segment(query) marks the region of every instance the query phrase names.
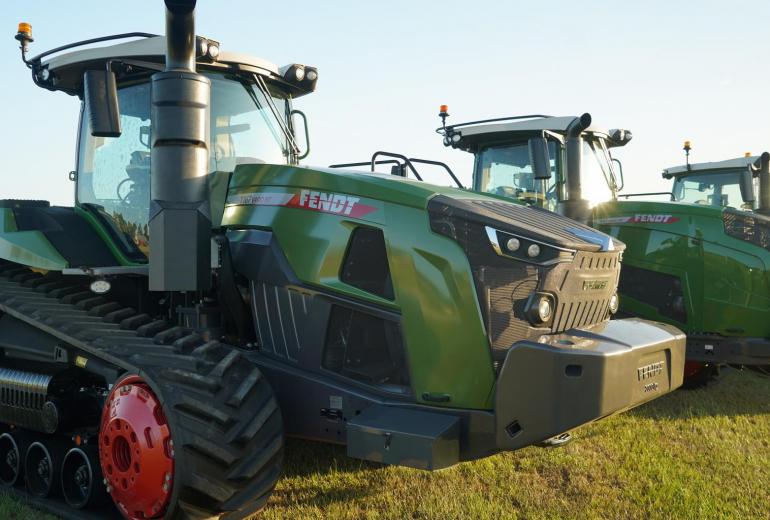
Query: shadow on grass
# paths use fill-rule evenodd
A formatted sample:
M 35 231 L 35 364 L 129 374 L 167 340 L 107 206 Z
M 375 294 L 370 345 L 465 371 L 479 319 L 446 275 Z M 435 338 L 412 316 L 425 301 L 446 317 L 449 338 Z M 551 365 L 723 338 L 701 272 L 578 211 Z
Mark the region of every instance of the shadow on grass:
M 282 479 L 287 479 L 293 482 L 285 489 L 278 488 L 271 499 L 271 505 L 277 507 L 310 505 L 322 509 L 333 504 L 362 499 L 382 492 L 381 473 L 387 470 L 385 465 L 346 457 L 346 447 L 301 439 L 286 438 L 286 443 Z
M 284 476 L 291 477 L 305 477 L 325 472 L 346 473 L 351 473 L 381 469 L 387 467 L 382 464 L 347 457 L 345 446 L 331 444 L 295 438 L 287 438 L 284 463 Z
M 745 370 L 725 369 L 719 378 L 705 387 L 691 390 L 681 389 L 637 408 L 627 413 L 643 418 L 673 420 L 712 416 L 728 416 L 770 414 L 770 378 Z

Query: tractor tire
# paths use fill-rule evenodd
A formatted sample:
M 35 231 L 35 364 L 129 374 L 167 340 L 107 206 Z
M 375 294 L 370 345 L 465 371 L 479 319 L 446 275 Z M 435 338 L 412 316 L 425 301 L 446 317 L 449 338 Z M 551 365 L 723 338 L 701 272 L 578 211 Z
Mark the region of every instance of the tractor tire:
M 171 429 L 175 442 L 177 473 L 180 479 L 175 511 L 169 511 L 167 518 L 192 519 L 209 518 L 212 511 L 220 511 L 223 518 L 245 518 L 263 509 L 280 475 L 283 458 L 284 440 L 281 414 L 272 389 L 257 367 L 240 359 L 240 354 L 220 344 L 212 344 L 213 348 L 200 354 L 214 366 L 206 376 L 179 368 L 169 369 L 160 383 L 162 393 L 184 394 L 183 399 L 174 399 L 173 411 L 168 414 Z
M 120 511 L 125 518 L 161 517 L 167 520 L 194 520 L 206 518 L 236 519 L 249 517 L 264 507 L 281 473 L 284 444 L 282 416 L 272 389 L 254 359 L 260 354 L 216 341 L 206 341 L 193 331 L 158 321 L 100 297 L 93 297 L 89 290 L 55 274 L 41 275 L 21 266 L 0 262 L 0 313 L 7 313 L 82 351 L 84 356 L 119 368 L 123 373 L 112 386 L 102 416 L 101 425 L 121 416 L 112 413 L 118 406 L 108 409 L 116 392 L 130 393 L 132 386 L 141 387 L 141 398 L 135 403 L 152 401 L 152 413 L 143 415 L 142 420 L 153 419 L 166 436 L 149 438 L 163 440 L 165 457 L 171 461 L 169 476 L 151 486 L 159 500 L 149 501 L 149 509 L 137 506 L 143 494 L 137 492 Z M 138 480 L 144 472 L 156 471 L 152 465 L 169 463 L 152 450 L 153 442 L 144 442 L 145 429 L 132 428 L 130 421 L 118 449 L 103 446 L 105 430 L 99 431 L 99 462 L 114 503 L 118 491 L 129 497 L 132 477 Z M 120 470 L 121 479 L 110 478 L 109 464 Z M 157 513 L 145 514 L 157 504 Z M 117 439 L 118 433 L 113 427 L 112 440 Z

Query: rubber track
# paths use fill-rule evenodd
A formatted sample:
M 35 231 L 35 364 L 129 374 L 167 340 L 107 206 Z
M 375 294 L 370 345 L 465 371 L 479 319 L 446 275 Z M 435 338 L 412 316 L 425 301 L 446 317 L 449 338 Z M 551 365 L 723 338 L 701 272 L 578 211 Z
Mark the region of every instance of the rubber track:
M 42 275 L 15 264 L 0 261 L 0 310 L 48 333 L 92 356 L 142 376 L 152 387 L 162 404 L 170 424 L 175 451 L 175 484 L 172 506 L 165 518 L 207 518 L 218 515 L 224 518 L 241 518 L 259 511 L 265 504 L 279 477 L 283 454 L 283 436 L 281 415 L 271 388 L 254 361 L 255 354 L 215 341 L 207 342 L 189 330 L 158 321 L 92 293 L 57 273 Z

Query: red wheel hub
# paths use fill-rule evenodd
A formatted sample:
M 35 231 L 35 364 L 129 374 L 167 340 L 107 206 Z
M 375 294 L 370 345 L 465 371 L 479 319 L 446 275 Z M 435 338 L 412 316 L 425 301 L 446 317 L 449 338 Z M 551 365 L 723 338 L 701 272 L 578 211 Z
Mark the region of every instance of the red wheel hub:
M 103 408 L 99 439 L 100 464 L 110 494 L 123 515 L 130 520 L 160 517 L 164 514 L 170 500 L 174 474 L 174 458 L 173 443 L 168 424 L 158 399 L 139 376 L 130 376 L 115 384 Z
M 684 365 L 684 379 L 692 377 L 696 375 L 703 370 L 705 366 L 703 363 L 694 361 L 686 361 Z

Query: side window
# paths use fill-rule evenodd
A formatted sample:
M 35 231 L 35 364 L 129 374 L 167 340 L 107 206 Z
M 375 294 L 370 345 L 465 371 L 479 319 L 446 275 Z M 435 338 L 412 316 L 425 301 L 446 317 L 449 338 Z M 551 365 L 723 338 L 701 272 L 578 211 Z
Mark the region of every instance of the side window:
M 506 197 L 533 204 L 544 198 L 549 207 L 552 201 L 554 208 L 558 197 L 556 190 L 559 146 L 555 142 L 549 141 L 548 146 L 551 168 L 551 176 L 544 185 L 534 175 L 528 141 L 513 145 L 502 145 L 490 146 L 482 151 L 476 164 L 477 178 L 477 189 L 480 191 Z
M 88 110 L 83 111 L 78 166 L 78 203 L 90 204 L 97 208 L 111 227 L 126 253 L 142 257 L 148 253 L 148 228 L 150 193 L 150 84 L 144 83 L 118 89 L 118 95 L 120 110 L 121 136 L 116 138 L 95 137 L 91 135 Z

